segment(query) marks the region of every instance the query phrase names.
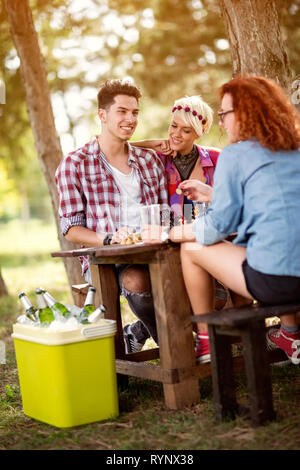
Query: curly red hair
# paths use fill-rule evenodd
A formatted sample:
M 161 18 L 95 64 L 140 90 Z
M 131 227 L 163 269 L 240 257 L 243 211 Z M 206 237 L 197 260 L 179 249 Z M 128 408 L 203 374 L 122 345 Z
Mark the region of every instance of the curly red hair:
M 261 145 L 275 151 L 282 149 L 287 151 L 299 149 L 300 143 L 300 120 L 299 115 L 286 94 L 274 81 L 263 77 L 255 77 L 237 77 L 224 84 L 220 90 L 221 99 L 227 93 L 231 94 L 236 118 L 239 123 L 239 140 L 249 140 L 253 138 L 257 139 Z

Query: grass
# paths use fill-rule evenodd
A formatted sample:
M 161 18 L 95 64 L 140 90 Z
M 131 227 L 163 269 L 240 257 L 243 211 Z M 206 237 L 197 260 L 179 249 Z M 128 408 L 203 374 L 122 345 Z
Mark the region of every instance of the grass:
M 0 299 L 0 338 L 6 344 L 6 365 L 0 365 L 0 450 L 95 450 L 152 450 L 156 449 L 181 450 L 298 450 L 300 446 L 300 366 L 272 367 L 272 376 L 274 404 L 277 415 L 277 420 L 262 427 L 252 429 L 249 418 L 240 416 L 234 421 L 230 421 L 219 424 L 215 422 L 212 400 L 212 386 L 210 377 L 200 381 L 200 403 L 192 408 L 176 411 L 166 409 L 164 405 L 162 385 L 158 383 L 130 378 L 127 390 L 119 391 L 120 416 L 116 419 L 82 426 L 66 430 L 58 429 L 25 416 L 23 412 L 13 342 L 11 337 L 12 325 L 22 310 L 17 298 L 18 291 L 25 290 L 34 302 L 34 288 L 42 284 L 60 300 L 66 303 L 72 300 L 61 260 L 50 258 L 49 253 L 58 249 L 58 245 L 55 228 L 32 220 L 25 230 L 19 222 L 15 221 L 0 227 L 0 241 L 2 249 L 0 256 L 0 264 L 10 295 Z M 244 374 L 240 373 L 236 375 L 236 391 L 240 403 L 247 403 L 247 391 Z M 130 314 L 124 304 L 124 312 L 130 319 Z

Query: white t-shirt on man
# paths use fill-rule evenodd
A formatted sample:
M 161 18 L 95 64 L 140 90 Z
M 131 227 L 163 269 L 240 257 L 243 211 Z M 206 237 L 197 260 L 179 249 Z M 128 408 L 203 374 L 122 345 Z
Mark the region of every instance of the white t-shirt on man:
M 136 229 L 139 232 L 141 224 L 140 215 L 140 209 L 142 205 L 141 192 L 139 181 L 136 173 L 136 169 L 132 168 L 130 173 L 127 175 L 120 171 L 116 168 L 109 164 L 111 170 L 116 183 L 120 191 L 121 198 L 120 215 L 120 227 L 125 226 Z

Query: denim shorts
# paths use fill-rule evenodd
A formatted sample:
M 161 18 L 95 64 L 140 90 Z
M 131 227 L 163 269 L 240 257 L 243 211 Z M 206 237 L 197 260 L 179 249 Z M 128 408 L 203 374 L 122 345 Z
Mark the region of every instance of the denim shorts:
M 242 264 L 242 268 L 246 283 L 247 288 L 249 292 L 253 297 L 253 298 L 261 303 L 272 305 L 286 304 L 300 301 L 300 277 L 275 275 L 263 273 L 254 269 L 249 266 L 246 259 Z

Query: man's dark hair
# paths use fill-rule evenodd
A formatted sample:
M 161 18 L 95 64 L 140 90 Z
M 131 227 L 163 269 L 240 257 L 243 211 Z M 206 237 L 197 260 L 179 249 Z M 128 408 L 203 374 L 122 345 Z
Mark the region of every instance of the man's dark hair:
M 138 101 L 141 96 L 142 96 L 141 92 L 137 86 L 129 81 L 117 79 L 112 79 L 106 81 L 101 87 L 99 91 L 97 96 L 98 102 L 98 108 L 106 109 L 114 103 L 115 96 L 120 95 L 125 95 L 134 97 Z

